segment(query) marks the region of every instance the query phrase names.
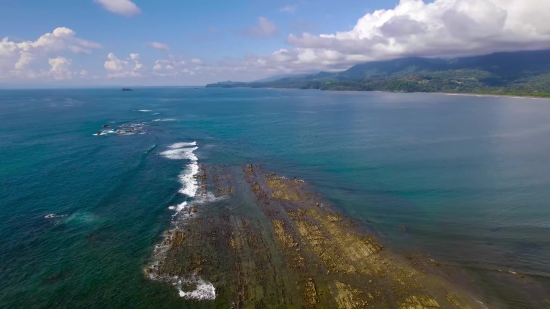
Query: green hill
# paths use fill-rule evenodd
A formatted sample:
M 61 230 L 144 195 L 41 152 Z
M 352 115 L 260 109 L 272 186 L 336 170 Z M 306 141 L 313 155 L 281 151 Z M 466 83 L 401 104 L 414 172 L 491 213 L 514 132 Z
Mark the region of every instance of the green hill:
M 265 82 L 224 82 L 206 85 L 209 87 L 219 87 L 288 88 L 334 90 L 385 91 L 398 92 L 428 92 L 471 93 L 505 95 L 550 97 L 550 50 L 495 53 L 488 55 L 450 59 L 410 57 L 391 60 L 370 62 L 356 65 L 345 71 L 336 73 L 322 72 L 313 75 L 288 77 Z

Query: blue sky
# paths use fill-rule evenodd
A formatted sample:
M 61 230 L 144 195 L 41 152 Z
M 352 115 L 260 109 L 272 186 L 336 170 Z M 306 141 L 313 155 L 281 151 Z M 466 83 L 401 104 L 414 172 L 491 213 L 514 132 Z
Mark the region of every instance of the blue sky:
M 146 0 L 1 0 L 0 5 L 0 38 L 5 38 L 0 45 L 0 85 L 50 84 L 55 85 L 196 85 L 223 80 L 252 80 L 273 75 L 346 69 L 355 63 L 406 56 L 457 56 L 513 50 L 550 48 L 550 1 L 540 0 L 513 1 L 501 0 L 378 0 L 302 1 L 264 0 L 204 1 Z
M 92 0 L 75 1 L 69 0 L 46 1 L 42 0 L 3 0 L 4 4 L 0 14 L 0 37 L 10 36 L 26 39 L 32 39 L 61 26 L 72 29 L 82 37 L 102 44 L 106 49 L 111 48 L 113 52 L 126 54 L 142 49 L 145 43 L 151 41 L 168 42 L 175 52 L 195 53 L 204 57 L 215 59 L 225 56 L 240 57 L 249 52 L 268 53 L 285 46 L 285 36 L 266 38 L 260 42 L 236 35 L 235 32 L 252 25 L 262 16 L 276 23 L 283 33 L 297 32 L 292 26 L 294 21 L 303 20 L 314 25 L 314 32 L 325 33 L 346 30 L 354 26 L 357 20 L 369 11 L 382 8 L 393 8 L 398 1 L 377 0 L 373 1 L 344 1 L 346 5 L 334 5 L 334 1 L 324 0 L 296 2 L 259 0 L 253 1 L 239 0 L 225 1 L 205 0 L 201 1 L 153 0 L 135 0 L 134 3 L 141 9 L 141 13 L 128 18 L 105 10 Z M 221 31 L 218 40 L 198 40 L 210 27 Z M 296 12 L 280 12 L 283 7 L 294 7 Z

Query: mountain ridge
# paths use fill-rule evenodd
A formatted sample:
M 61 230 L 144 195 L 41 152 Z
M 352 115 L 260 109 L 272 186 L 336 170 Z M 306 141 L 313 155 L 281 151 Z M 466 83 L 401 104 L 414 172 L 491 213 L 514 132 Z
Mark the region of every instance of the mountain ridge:
M 475 93 L 484 94 L 550 97 L 550 50 L 540 50 L 538 51 L 500 52 L 486 55 L 454 58 L 450 59 L 438 58 L 407 57 L 390 60 L 368 62 L 355 65 L 344 71 L 332 73 L 328 72 L 320 72 L 316 74 L 292 76 L 269 81 L 218 83 L 205 86 L 228 88 L 240 87 L 263 88 L 286 88 L 336 90 L 411 92 Z

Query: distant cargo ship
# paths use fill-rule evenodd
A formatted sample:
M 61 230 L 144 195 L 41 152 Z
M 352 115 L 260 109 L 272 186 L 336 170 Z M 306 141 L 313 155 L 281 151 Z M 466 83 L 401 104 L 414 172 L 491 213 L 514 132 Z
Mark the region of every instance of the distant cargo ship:
M 122 91 L 134 91 L 132 89 L 128 88 L 122 88 Z

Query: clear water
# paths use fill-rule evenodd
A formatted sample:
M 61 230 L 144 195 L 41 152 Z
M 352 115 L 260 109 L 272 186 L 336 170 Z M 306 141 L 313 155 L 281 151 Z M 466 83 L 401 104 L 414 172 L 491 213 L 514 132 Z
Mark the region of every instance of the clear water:
M 210 164 L 263 164 L 267 169 L 313 182 L 322 194 L 350 216 L 374 229 L 383 243 L 395 251 L 427 253 L 438 259 L 470 270 L 484 285 L 490 298 L 499 299 L 512 308 L 528 308 L 524 289 L 493 276 L 497 269 L 525 274 L 545 290 L 550 291 L 550 100 L 416 94 L 361 93 L 258 89 L 140 88 L 128 93 L 116 89 L 0 91 L 0 308 L 56 307 L 75 308 L 133 307 L 176 308 L 209 307 L 211 303 L 186 302 L 180 298 L 172 287 L 146 280 L 142 272 L 160 235 L 168 226 L 173 212 L 167 208 L 182 201 L 178 179 L 184 163 L 158 155 L 173 143 L 197 141 L 199 162 Z M 145 134 L 93 136 L 107 123 L 116 129 L 120 124 L 143 123 Z

